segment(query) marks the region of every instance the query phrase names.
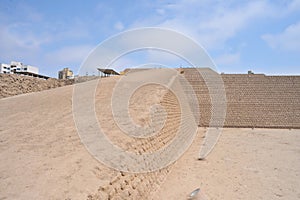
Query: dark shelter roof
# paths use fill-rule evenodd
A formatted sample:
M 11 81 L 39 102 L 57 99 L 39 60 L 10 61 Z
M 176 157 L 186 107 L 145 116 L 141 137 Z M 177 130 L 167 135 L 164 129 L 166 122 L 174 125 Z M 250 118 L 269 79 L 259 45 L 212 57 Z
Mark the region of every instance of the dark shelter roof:
M 50 78 L 50 77 L 43 75 L 37 74 L 30 72 L 15 72 L 13 73 L 18 74 L 25 75 L 35 77 L 46 79 Z
M 97 68 L 98 70 L 105 74 L 114 75 L 120 75 L 120 74 L 112 69 L 105 69 Z

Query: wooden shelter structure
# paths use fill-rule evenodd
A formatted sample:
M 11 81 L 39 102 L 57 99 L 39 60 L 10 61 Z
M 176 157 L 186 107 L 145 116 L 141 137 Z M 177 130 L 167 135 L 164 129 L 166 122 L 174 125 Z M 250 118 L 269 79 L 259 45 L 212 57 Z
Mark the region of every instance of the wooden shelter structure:
M 107 69 L 97 68 L 99 73 L 99 76 L 104 77 L 108 77 L 114 75 L 121 75 L 119 73 L 112 69 Z

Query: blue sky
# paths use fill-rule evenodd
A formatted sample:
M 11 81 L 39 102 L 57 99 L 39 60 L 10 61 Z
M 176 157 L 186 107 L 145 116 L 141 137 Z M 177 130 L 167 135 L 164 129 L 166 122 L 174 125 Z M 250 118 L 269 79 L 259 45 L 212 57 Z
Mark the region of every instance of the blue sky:
M 66 66 L 77 72 L 81 64 L 91 50 L 104 40 L 111 36 L 130 29 L 145 27 L 162 27 L 178 31 L 192 38 L 204 47 L 215 62 L 219 72 L 232 73 L 246 73 L 249 69 L 256 73 L 275 74 L 300 74 L 300 0 L 238 1 L 231 0 L 227 1 L 204 0 L 146 1 L 142 0 L 130 1 L 118 1 L 114 0 L 108 1 L 64 1 L 2 0 L 0 4 L 0 63 L 8 63 L 12 60 L 20 61 L 27 64 L 39 67 L 41 74 L 57 77 L 57 71 Z M 166 53 L 148 50 L 141 52 L 136 52 L 121 58 L 111 66 L 118 70 L 150 62 L 159 62 L 169 66 L 177 67 L 187 65 L 184 61 Z

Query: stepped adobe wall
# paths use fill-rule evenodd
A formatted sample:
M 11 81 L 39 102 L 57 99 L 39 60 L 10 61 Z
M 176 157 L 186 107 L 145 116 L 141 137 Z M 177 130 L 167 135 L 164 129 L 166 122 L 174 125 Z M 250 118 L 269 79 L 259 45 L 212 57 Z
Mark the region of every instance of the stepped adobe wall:
M 267 76 L 263 74 L 221 74 L 225 89 L 227 104 L 226 119 L 225 117 L 224 127 L 237 127 L 284 128 L 300 128 L 300 76 Z M 199 101 L 200 117 L 199 126 L 209 126 L 212 110 L 212 105 L 208 89 L 203 78 L 196 69 L 189 68 L 181 69 L 181 70 L 186 79 L 190 82 L 194 89 Z

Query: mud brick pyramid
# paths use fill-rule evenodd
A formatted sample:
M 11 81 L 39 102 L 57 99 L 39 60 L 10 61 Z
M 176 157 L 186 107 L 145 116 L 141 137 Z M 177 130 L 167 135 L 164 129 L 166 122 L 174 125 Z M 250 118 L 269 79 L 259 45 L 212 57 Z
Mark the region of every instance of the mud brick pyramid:
M 224 86 L 226 97 L 226 104 L 227 109 L 224 127 L 253 127 L 276 128 L 300 128 L 300 76 L 267 76 L 260 74 L 242 75 L 236 74 L 220 75 L 208 68 L 184 68 L 179 70 L 179 80 L 184 77 L 191 84 L 198 99 L 200 114 L 200 119 L 197 126 L 205 127 L 209 126 L 212 115 L 212 107 L 210 94 L 207 85 L 204 80 L 204 75 L 206 80 L 214 78 L 213 74 L 221 77 L 222 83 L 217 81 L 213 84 L 214 88 L 211 92 L 217 93 L 220 85 Z M 134 199 L 139 198 L 146 199 L 150 199 L 166 178 L 173 166 L 173 165 L 155 172 L 136 174 L 121 172 L 111 181 L 107 184 L 101 186 L 96 194 L 90 196 L 90 199 Z M 160 102 L 165 108 L 168 113 L 168 118 L 160 137 L 145 139 L 140 139 L 134 142 L 134 146 L 123 146 L 124 149 L 133 149 L 138 153 L 152 152 L 162 147 L 172 139 L 176 133 L 180 119 L 179 102 L 172 92 L 168 92 L 161 96 Z M 150 85 L 139 89 L 145 93 L 133 97 L 133 101 L 144 98 L 151 93 L 158 89 Z M 138 77 L 149 74 L 144 70 L 130 71 Z M 126 142 L 126 137 L 119 140 L 118 145 L 127 144 L 131 144 Z M 114 125 L 107 126 L 112 134 Z M 216 102 L 218 107 L 224 105 L 224 102 Z M 109 111 L 101 110 L 97 113 L 109 113 Z M 107 104 L 104 102 L 98 102 L 97 105 Z M 109 119 L 113 116 L 105 116 L 104 119 Z M 99 95 L 111 95 L 98 92 Z M 142 105 L 137 100 L 134 104 Z M 138 117 L 143 116 L 139 112 L 139 115 L 132 115 Z M 97 98 L 100 99 L 111 99 L 109 98 Z
M 191 147 L 192 151 L 184 154 L 181 161 L 175 162 L 162 169 L 146 173 L 131 173 L 115 169 L 97 161 L 83 146 L 74 123 L 73 97 L 76 84 L 50 90 L 1 99 L 0 109 L 1 135 L 1 157 L 0 174 L 1 180 L 0 199 L 52 199 L 87 199 L 91 200 L 108 199 L 184 199 L 182 198 L 160 198 L 157 191 L 161 188 L 178 188 L 185 196 L 196 187 L 182 189 L 184 185 L 183 180 L 194 181 L 202 187 L 205 183 L 207 194 L 215 195 L 213 199 L 222 199 L 222 193 L 229 195 L 256 195 L 257 199 L 269 191 L 267 199 L 274 199 L 278 183 L 285 189 L 282 194 L 286 195 L 297 188 L 297 158 L 299 135 L 299 130 L 259 130 L 259 134 L 247 135 L 257 130 L 241 130 L 227 129 L 219 146 L 219 151 L 207 162 L 199 162 L 197 158 L 206 128 L 198 129 L 196 141 Z M 129 113 L 133 121 L 140 126 L 148 126 L 150 122 L 149 107 L 160 103 L 167 115 L 164 126 L 157 135 L 145 138 L 131 138 L 116 125 L 111 99 L 115 86 L 123 76 L 110 77 L 78 84 L 83 85 L 96 84 L 97 88 L 92 99 L 97 119 L 103 131 L 111 142 L 125 151 L 141 154 L 156 152 L 172 142 L 181 126 L 182 103 L 177 97 L 181 92 L 180 87 L 186 88 L 186 82 L 180 82 L 184 77 L 188 80 L 197 96 L 200 109 L 187 112 L 186 119 L 200 112 L 200 120 L 193 124 L 204 127 L 209 126 L 212 115 L 212 105 L 209 91 L 204 79 L 214 81 L 213 76 L 206 76 L 214 73 L 220 77 L 223 83 L 216 81 L 214 86 L 224 86 L 226 97 L 225 105 L 227 109 L 224 127 L 300 128 L 300 76 L 267 76 L 260 74 L 243 75 L 233 74 L 220 75 L 209 69 L 200 69 L 183 68 L 175 73 L 176 80 L 167 85 L 174 86 L 174 90 L 170 91 L 158 84 L 146 84 L 137 89 L 128 102 Z M 35 85 L 24 77 L 7 76 L 3 82 L 7 87 L 7 91 L 3 97 L 35 90 L 23 89 L 17 83 L 40 86 L 37 80 Z M 158 69 L 157 74 L 151 76 L 161 80 L 170 80 L 170 74 L 162 73 L 162 69 Z M 152 75 L 144 70 L 135 70 L 139 79 Z M 253 174 L 251 169 L 240 168 L 248 165 L 262 168 Z M 237 191 L 232 188 L 241 188 L 241 183 L 254 184 L 243 190 Z M 236 156 L 236 161 L 225 160 L 230 152 Z M 191 127 L 187 122 L 183 126 L 188 134 Z M 283 177 L 279 183 L 268 177 Z M 176 183 L 165 181 L 172 176 L 176 178 Z M 240 145 L 232 149 L 232 138 Z M 217 99 L 217 105 L 224 106 L 222 99 Z M 218 96 L 218 87 L 214 87 L 214 95 Z M 90 90 L 84 90 L 81 94 L 83 98 Z M 233 180 L 228 186 L 224 180 Z M 9 85 L 15 86 L 10 94 Z M 282 167 L 275 171 L 274 164 Z M 46 88 L 51 84 L 43 81 Z M 265 140 L 263 144 L 259 142 L 264 136 Z M 225 161 L 229 164 L 231 171 L 226 166 Z M 184 174 L 176 174 L 178 170 Z M 216 187 L 221 189 L 215 192 Z M 254 148 L 258 151 L 253 153 Z
M 221 74 L 225 89 L 227 102 L 227 109 L 224 127 L 277 128 L 300 128 L 300 76 L 267 76 L 263 74 Z M 185 77 L 192 85 L 198 98 L 200 113 L 200 119 L 199 126 L 209 126 L 212 106 L 208 89 L 201 74 L 210 69 L 204 68 L 182 68 L 181 71 Z

